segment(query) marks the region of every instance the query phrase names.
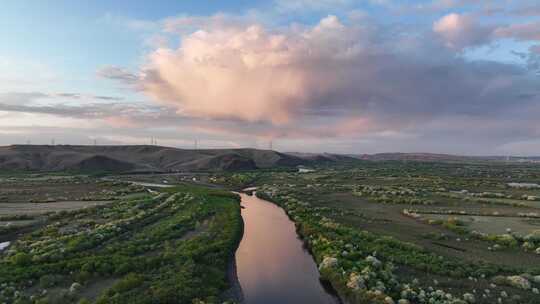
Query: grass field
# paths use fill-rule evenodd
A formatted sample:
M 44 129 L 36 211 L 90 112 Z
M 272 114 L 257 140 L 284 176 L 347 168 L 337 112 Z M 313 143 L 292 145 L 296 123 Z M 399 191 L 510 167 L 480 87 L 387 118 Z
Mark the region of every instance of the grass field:
M 283 207 L 293 221 L 318 265 L 322 279 L 329 282 L 350 303 L 432 303 L 451 304 L 474 303 L 538 303 L 540 283 L 540 207 L 531 198 L 539 195 L 539 189 L 509 187 L 510 182 L 536 183 L 540 182 L 540 167 L 508 164 L 478 164 L 399 162 L 362 162 L 339 167 L 327 166 L 317 167 L 315 172 L 300 173 L 289 170 L 274 170 L 185 175 L 171 174 L 106 178 L 75 176 L 7 176 L 0 189 L 4 198 L 0 203 L 0 241 L 3 247 L 0 263 L 0 303 L 220 303 L 229 298 L 231 283 L 227 278 L 228 266 L 242 233 L 239 199 L 228 190 L 251 186 L 259 186 L 257 194 Z M 132 178 L 149 183 L 182 184 L 177 186 L 150 190 L 117 180 Z
M 297 173 L 281 172 L 257 176 L 254 180 L 264 195 L 286 209 L 314 254 L 323 275 L 346 298 L 355 303 L 387 303 L 400 300 L 416 303 L 474 303 L 496 303 L 538 303 L 540 280 L 540 240 L 534 232 L 538 229 L 536 215 L 540 211 L 535 204 L 515 204 L 483 201 L 493 198 L 528 202 L 517 198 L 538 195 L 538 189 L 515 189 L 506 185 L 513 180 L 536 182 L 540 168 L 532 166 L 503 166 L 484 164 L 454 164 L 384 162 L 335 170 L 331 168 L 320 168 L 314 173 Z M 483 193 L 481 197 L 461 193 Z M 520 287 L 516 280 L 529 284 Z M 377 267 L 369 264 L 377 259 Z
M 40 225 L 35 225 L 17 235 L 9 234 L 11 243 L 2 253 L 0 263 L 0 303 L 191 303 L 199 300 L 208 303 L 221 303 L 224 299 L 222 295 L 229 287 L 227 277 L 228 264 L 241 236 L 241 221 L 238 197 L 228 192 L 185 186 L 168 189 L 164 192 L 117 199 L 107 204 L 94 206 L 65 202 L 72 210 L 67 211 L 57 205 L 51 205 L 51 210 L 62 211 L 50 213 L 40 218 Z M 35 214 L 24 210 L 22 214 Z M 9 204 L 27 204 L 22 202 Z M 41 203 L 47 205 L 56 203 Z

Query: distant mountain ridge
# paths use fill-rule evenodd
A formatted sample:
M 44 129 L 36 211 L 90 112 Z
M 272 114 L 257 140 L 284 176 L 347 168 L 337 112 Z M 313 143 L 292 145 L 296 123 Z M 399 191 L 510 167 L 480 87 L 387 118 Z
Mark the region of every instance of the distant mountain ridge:
M 458 162 L 479 161 L 501 161 L 524 162 L 536 162 L 540 161 L 540 157 L 532 156 L 523 157 L 513 156 L 471 156 L 447 154 L 429 153 L 379 153 L 375 154 L 365 154 L 354 156 L 359 159 L 377 161 L 388 161 L 392 160 L 401 161 L 441 161 L 445 162 L 452 161 Z
M 64 145 L 14 145 L 0 147 L 0 170 L 57 171 L 67 170 L 82 171 L 109 171 L 122 172 L 145 171 L 223 171 L 250 170 L 281 167 L 294 167 L 302 165 L 306 166 L 322 164 L 343 163 L 366 161 L 433 161 L 456 162 L 483 161 L 503 161 L 508 159 L 502 156 L 482 157 L 427 153 L 388 153 L 347 155 L 323 153 L 283 153 L 270 150 L 262 150 L 249 148 L 233 149 L 205 149 L 195 150 L 146 145 L 97 146 Z M 510 161 L 517 161 L 540 162 L 540 157 L 519 158 L 513 156 Z
M 207 171 L 251 170 L 265 168 L 298 166 L 309 163 L 307 160 L 290 155 L 268 150 L 246 149 L 209 149 L 193 150 L 156 146 L 143 145 L 109 146 L 45 145 L 14 145 L 10 146 L 0 147 L 0 169 L 9 170 L 56 171 L 68 170 L 101 171 L 188 171 L 200 170 Z
M 429 153 L 378 153 L 376 154 L 361 154 L 358 158 L 366 160 L 375 160 L 380 161 L 384 160 L 417 161 L 458 161 L 479 160 L 486 159 L 483 157 L 465 156 L 445 154 Z

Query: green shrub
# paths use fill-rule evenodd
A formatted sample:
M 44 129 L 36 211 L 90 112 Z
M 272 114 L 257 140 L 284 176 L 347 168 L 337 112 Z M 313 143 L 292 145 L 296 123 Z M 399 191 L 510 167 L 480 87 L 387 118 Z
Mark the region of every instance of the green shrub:
M 20 252 L 11 257 L 11 262 L 16 265 L 19 266 L 25 266 L 29 265 L 32 261 L 32 257 L 28 254 L 23 252 Z

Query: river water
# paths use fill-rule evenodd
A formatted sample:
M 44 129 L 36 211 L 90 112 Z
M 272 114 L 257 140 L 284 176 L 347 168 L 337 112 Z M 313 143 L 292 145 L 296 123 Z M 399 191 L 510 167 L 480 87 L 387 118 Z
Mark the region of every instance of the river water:
M 339 303 L 338 299 L 326 291 L 321 284 L 317 267 L 310 254 L 304 249 L 302 241 L 298 238 L 294 224 L 280 207 L 259 198 L 245 194 L 240 194 L 242 206 L 242 215 L 244 222 L 244 234 L 236 254 L 237 275 L 242 289 L 245 303 L 250 304 L 284 304 L 291 303 L 332 304 Z
M 6 242 L 0 242 L 0 251 L 2 251 L 10 245 L 10 242 L 8 241 Z

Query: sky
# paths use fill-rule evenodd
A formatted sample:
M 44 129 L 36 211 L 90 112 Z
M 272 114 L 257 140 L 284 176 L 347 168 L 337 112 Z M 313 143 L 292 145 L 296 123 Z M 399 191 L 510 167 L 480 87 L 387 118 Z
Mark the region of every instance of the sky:
M 153 137 L 158 145 L 193 149 L 196 140 L 199 148 L 273 148 L 280 151 L 343 153 L 424 152 L 470 155 L 540 155 L 540 3 L 536 0 L 415 0 L 403 1 L 391 0 L 147 1 L 126 0 L 112 1 L 41 1 L 2 1 L 0 15 L 0 145 L 19 144 L 115 144 L 150 144 Z

